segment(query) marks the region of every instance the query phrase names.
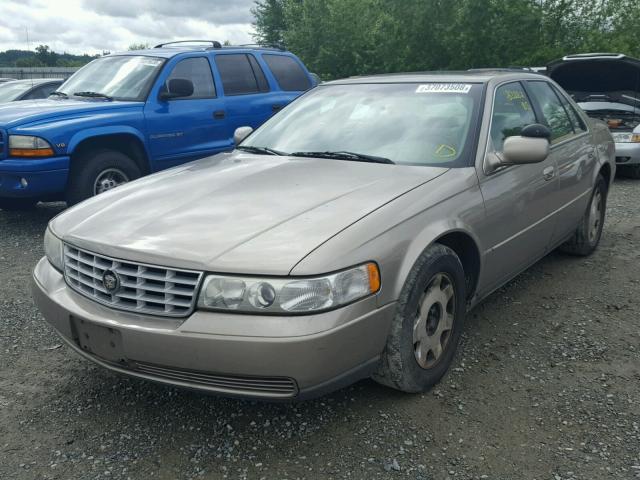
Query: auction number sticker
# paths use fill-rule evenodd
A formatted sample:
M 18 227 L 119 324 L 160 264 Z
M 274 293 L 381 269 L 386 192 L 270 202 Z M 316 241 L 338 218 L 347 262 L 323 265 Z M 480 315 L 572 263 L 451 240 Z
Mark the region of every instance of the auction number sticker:
M 418 86 L 415 93 L 463 93 L 465 94 L 469 92 L 472 86 L 471 84 L 453 83 L 434 83 L 430 84 L 424 84 Z

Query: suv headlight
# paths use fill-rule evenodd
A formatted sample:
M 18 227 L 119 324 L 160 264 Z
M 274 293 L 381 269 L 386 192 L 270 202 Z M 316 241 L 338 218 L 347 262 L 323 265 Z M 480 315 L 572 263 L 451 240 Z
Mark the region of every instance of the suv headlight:
M 307 278 L 270 278 L 212 275 L 207 276 L 200 293 L 198 304 L 200 308 L 216 310 L 251 313 L 290 314 L 302 314 L 335 309 L 377 292 L 380 288 L 380 275 L 377 265 L 371 262 L 329 275 Z
M 50 263 L 59 271 L 63 271 L 64 267 L 63 254 L 63 242 L 51 232 L 50 228 L 47 228 L 44 237 L 44 246 L 45 254 Z
M 28 158 L 39 157 L 47 157 L 55 155 L 53 149 L 47 141 L 37 136 L 15 135 L 9 135 L 9 155 L 12 157 L 24 157 Z

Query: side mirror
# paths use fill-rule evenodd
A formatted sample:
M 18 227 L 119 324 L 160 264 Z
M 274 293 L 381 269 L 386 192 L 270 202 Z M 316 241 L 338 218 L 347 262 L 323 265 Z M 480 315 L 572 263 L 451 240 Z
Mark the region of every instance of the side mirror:
M 170 79 L 166 86 L 166 89 L 161 90 L 159 97 L 163 100 L 167 100 L 175 98 L 188 97 L 192 95 L 194 90 L 193 84 L 190 80 L 186 79 L 178 78 L 173 78 L 175 79 Z
M 249 126 L 241 126 L 243 127 L 238 127 L 234 132 L 234 140 L 235 146 L 239 144 L 247 137 L 253 132 L 253 128 Z
M 521 129 L 520 136 L 512 136 L 505 139 L 502 153 L 490 153 L 487 157 L 487 162 L 490 172 L 494 171 L 501 166 L 526 164 L 539 163 L 545 160 L 549 154 L 551 131 L 547 126 L 540 124 L 530 124 Z

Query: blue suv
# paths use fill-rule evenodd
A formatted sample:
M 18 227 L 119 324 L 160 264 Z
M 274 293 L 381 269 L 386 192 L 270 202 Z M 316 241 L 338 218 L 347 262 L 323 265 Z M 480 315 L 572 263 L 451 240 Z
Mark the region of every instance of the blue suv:
M 212 40 L 163 43 L 151 49 L 109 55 L 95 60 L 78 71 L 47 99 L 18 102 L 0 106 L 0 209 L 23 208 L 42 200 L 64 200 L 72 204 L 144 175 L 233 148 L 235 128 L 242 126 L 256 127 L 317 82 L 295 55 L 280 49 L 245 46 L 228 47 Z

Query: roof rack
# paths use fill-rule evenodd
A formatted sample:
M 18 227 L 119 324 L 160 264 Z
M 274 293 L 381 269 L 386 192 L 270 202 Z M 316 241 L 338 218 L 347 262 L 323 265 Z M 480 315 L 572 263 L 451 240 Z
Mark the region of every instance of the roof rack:
M 153 48 L 161 48 L 172 45 L 190 43 L 205 43 L 212 44 L 210 48 L 217 49 L 222 48 L 222 44 L 218 41 L 212 40 L 181 40 L 179 41 L 175 41 L 158 44 Z
M 231 47 L 242 47 L 253 48 L 274 49 L 284 51 L 285 49 L 282 45 L 274 44 L 260 44 L 251 43 L 247 44 L 243 44 L 230 46 Z

